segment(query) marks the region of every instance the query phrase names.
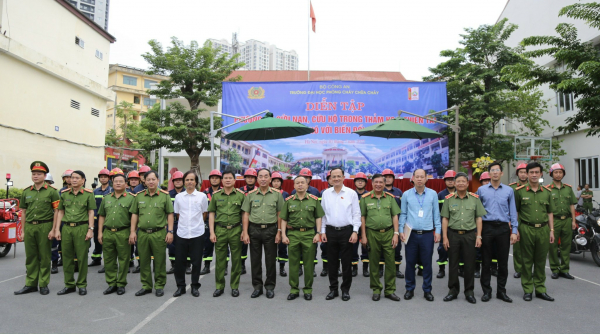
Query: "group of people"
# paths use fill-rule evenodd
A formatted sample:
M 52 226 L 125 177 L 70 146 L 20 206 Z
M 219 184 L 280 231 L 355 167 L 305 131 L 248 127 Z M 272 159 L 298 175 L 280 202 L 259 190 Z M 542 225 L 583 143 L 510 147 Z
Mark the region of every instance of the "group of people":
M 448 264 L 448 292 L 443 301 L 453 301 L 460 292 L 459 276 L 464 277 L 464 296 L 469 303 L 477 303 L 474 294 L 475 278 L 480 278 L 484 303 L 492 298 L 491 275 L 497 275 L 496 298 L 508 302 L 513 301 L 506 293 L 509 251 L 513 244 L 515 278 L 521 278 L 525 301 L 530 301 L 534 292 L 537 298 L 552 301 L 545 288 L 545 260 L 549 256 L 553 280 L 561 277 L 573 279 L 569 272 L 570 239 L 576 226 L 574 207 L 578 200 L 570 185 L 562 183 L 566 168 L 554 163 L 549 173 L 554 182 L 544 188 L 539 182 L 544 169 L 537 162 L 517 166 L 518 182 L 509 185 L 501 184 L 503 172 L 501 163 L 492 163 L 481 178 L 482 186 L 474 193 L 468 191 L 468 175 L 450 170 L 444 174 L 446 189 L 438 193 L 425 186 L 428 178 L 425 170 L 417 169 L 410 180 L 414 187 L 403 192 L 392 185 L 396 175 L 388 169 L 371 177 L 373 190 L 366 191 L 368 177 L 358 172 L 354 179 L 355 190 L 344 186 L 344 170 L 333 167 L 327 174 L 328 188 L 321 192 L 310 185 L 312 174 L 306 167 L 294 179 L 294 189 L 290 195 L 281 189 L 283 175 L 264 169 L 248 168 L 244 175 L 246 186 L 235 189 L 235 172 L 213 170 L 209 175 L 210 187 L 199 192 L 199 176 L 193 171 L 175 172 L 172 177 L 174 188 L 168 192 L 159 188 L 159 176 L 146 165 L 125 175 L 120 169 L 102 169 L 98 175 L 100 186 L 93 190 L 85 188 L 86 175 L 82 172 L 69 170 L 63 174 L 64 188 L 59 191 L 45 181 L 50 168 L 40 160 L 30 164 L 33 185 L 24 190 L 21 205 L 25 237 L 27 276 L 25 286 L 16 295 L 38 291 L 46 296 L 50 277 L 62 261 L 65 286 L 57 295 L 77 292 L 86 295 L 88 266 L 100 266 L 104 256 L 104 272 L 108 286 L 103 294 L 124 294 L 130 267 L 140 274 L 142 289 L 134 294 L 140 296 L 154 292 L 156 296 L 163 296 L 168 273 L 174 274 L 177 287 L 174 297 L 187 293 L 186 274 L 191 275 L 191 295 L 199 297 L 200 276 L 210 273 L 214 252 L 216 261 L 214 298 L 221 296 L 225 291 L 228 261 L 231 260 L 230 285 L 232 297 L 239 297 L 240 276 L 246 273 L 245 263 L 249 248 L 253 291 L 250 298 L 274 297 L 278 262 L 280 276 L 288 276 L 284 263 L 289 262 L 290 301 L 300 297 L 300 276 L 304 275 L 303 298 L 311 301 L 318 243 L 323 263 L 321 275 L 329 278 L 329 293 L 324 298 L 349 300 L 352 278 L 357 277 L 360 247 L 364 275 L 370 277 L 373 301 L 380 301 L 381 295 L 395 302 L 402 299 L 396 295 L 396 278 L 405 278 L 404 300 L 413 299 L 417 275 L 423 276 L 422 287 L 426 301 L 432 301 L 432 260 L 435 244 L 439 242 L 438 278 L 445 278 Z M 401 244 L 405 243 L 406 275 L 401 270 Z M 87 262 L 92 238 L 94 242 L 91 264 Z M 172 269 L 166 269 L 167 251 Z M 266 275 L 263 280 L 263 250 Z M 52 253 L 61 249 L 61 257 Z

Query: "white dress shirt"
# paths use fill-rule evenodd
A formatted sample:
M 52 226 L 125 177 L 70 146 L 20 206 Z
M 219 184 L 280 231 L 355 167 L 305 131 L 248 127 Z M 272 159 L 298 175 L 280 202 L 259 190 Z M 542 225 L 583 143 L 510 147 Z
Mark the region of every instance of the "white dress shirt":
M 205 224 L 203 220 L 203 213 L 207 212 L 208 204 L 208 200 L 206 194 L 195 190 L 191 195 L 185 190 L 176 195 L 175 199 L 174 212 L 179 215 L 177 234 L 180 238 L 190 239 L 201 236 L 205 233 Z
M 358 196 L 355 191 L 347 187 L 343 186 L 339 193 L 336 192 L 334 187 L 329 188 L 324 191 L 322 195 L 321 205 L 326 215 L 322 219 L 322 227 L 321 232 L 325 234 L 326 226 L 342 227 L 349 225 L 353 225 L 353 231 L 358 233 L 359 229 L 361 226 L 361 212 L 360 210 Z

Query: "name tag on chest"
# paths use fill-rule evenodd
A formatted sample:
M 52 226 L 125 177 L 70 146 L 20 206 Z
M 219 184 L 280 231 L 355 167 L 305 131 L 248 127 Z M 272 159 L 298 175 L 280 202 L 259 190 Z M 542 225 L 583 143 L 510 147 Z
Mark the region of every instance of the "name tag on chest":
M 424 212 L 422 208 L 421 208 L 418 213 L 418 217 L 424 217 Z

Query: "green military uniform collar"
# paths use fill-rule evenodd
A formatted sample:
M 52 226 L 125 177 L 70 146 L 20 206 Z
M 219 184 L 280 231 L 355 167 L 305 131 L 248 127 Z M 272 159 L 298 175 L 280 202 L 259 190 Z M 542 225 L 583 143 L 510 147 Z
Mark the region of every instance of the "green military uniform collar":
M 453 192 L 455 193 L 451 193 L 445 197 L 447 199 L 455 197 L 456 198 L 461 199 L 458 194 L 458 191 Z M 464 198 L 472 197 L 479 198 L 479 197 L 477 194 L 470 192 L 467 191 L 465 196 Z
M 155 193 L 152 195 L 151 196 L 150 191 L 147 187 L 147 189 L 143 190 L 144 195 L 152 197 L 156 195 L 159 195 L 161 192 L 165 194 L 169 195 L 168 192 L 165 191 L 161 189 L 157 188 Z
M 378 196 L 375 194 L 375 190 L 373 190 L 369 192 L 362 195 L 361 198 L 368 197 L 370 194 L 370 198 L 374 198 L 374 196 Z M 381 193 L 383 194 L 380 196 L 384 198 L 388 196 L 387 192 L 385 190 Z
M 45 181 L 40 189 L 42 188 L 47 189 L 48 187 L 49 186 L 55 189 L 57 188 L 50 186 L 52 185 L 48 185 Z M 31 190 L 35 190 L 35 184 L 31 186 L 30 189 Z
M 68 192 L 73 194 L 74 195 L 78 195 L 76 194 L 81 193 L 83 194 L 85 192 L 93 193 L 93 191 L 89 189 L 83 188 L 84 187 L 80 188 L 80 191 L 75 192 L 74 193 L 73 188 L 68 188 L 62 191 L 63 193 Z

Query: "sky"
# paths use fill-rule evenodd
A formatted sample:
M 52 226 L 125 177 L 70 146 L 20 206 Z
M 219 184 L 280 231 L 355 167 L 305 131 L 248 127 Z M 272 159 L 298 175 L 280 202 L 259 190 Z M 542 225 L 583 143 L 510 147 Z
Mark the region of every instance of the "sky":
M 348 71 L 399 71 L 409 80 L 421 81 L 423 77 L 429 75 L 428 67 L 434 67 L 446 59 L 438 56 L 441 50 L 459 48 L 460 34 L 464 34 L 464 28 L 475 28 L 484 24 L 495 24 L 508 0 L 421 0 L 417 1 L 397 0 L 371 0 L 367 1 L 347 0 L 313 0 L 312 4 L 317 20 L 315 33 L 309 30 L 310 21 L 308 12 L 309 4 L 307 0 L 256 0 L 252 1 L 232 0 L 211 1 L 199 0 L 111 0 L 108 31 L 118 40 L 111 46 L 109 62 L 146 69 L 147 65 L 141 55 L 149 50 L 148 40 L 156 39 L 165 47 L 169 45 L 171 36 L 175 36 L 187 44 L 192 40 L 202 43 L 210 38 L 231 40 L 232 32 L 238 32 L 238 40 L 242 42 L 251 39 L 267 42 L 285 50 L 295 50 L 299 55 L 299 70 L 308 70 L 308 38 L 310 33 L 310 70 Z

